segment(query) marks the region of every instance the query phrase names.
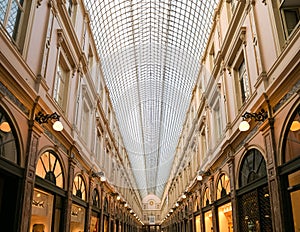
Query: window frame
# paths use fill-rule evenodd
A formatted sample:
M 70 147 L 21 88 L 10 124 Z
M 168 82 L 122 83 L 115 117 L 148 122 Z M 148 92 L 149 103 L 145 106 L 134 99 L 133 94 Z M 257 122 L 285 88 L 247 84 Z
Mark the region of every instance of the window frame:
M 285 2 L 288 0 L 281 0 L 279 4 L 279 10 L 285 37 L 287 39 L 292 35 L 293 35 L 296 30 L 300 27 L 300 3 L 297 7 L 297 5 L 288 5 L 290 4 Z M 296 12 L 298 20 L 298 23 L 291 29 L 288 28 L 287 18 L 286 11 L 291 11 Z
M 233 63 L 233 69 L 234 85 L 234 89 L 236 98 L 236 106 L 239 111 L 248 101 L 251 97 L 252 92 L 251 89 L 250 77 L 249 76 L 247 61 L 245 56 L 243 46 L 241 46 L 236 54 L 236 58 Z M 245 74 L 247 79 L 249 90 L 248 88 L 249 93 L 249 96 L 243 96 L 241 85 L 240 68 L 243 63 L 244 63 L 245 71 L 243 72 L 244 76 Z M 246 91 L 244 90 L 244 92 L 248 92 Z
M 6 6 L 3 13 L 4 13 L 3 19 L 4 20 L 0 19 L 0 25 L 5 31 L 8 38 L 16 45 L 20 52 L 22 52 L 25 46 L 29 39 L 30 31 L 28 28 L 30 25 L 30 17 L 32 17 L 31 10 L 32 3 L 33 4 L 37 4 L 33 1 L 21 0 L 22 2 L 21 4 L 19 0 L 7 0 Z M 13 23 L 14 24 L 13 29 L 11 33 L 7 30 L 7 23 L 8 23 L 11 16 L 10 14 L 12 2 L 17 2 L 19 9 L 21 8 L 22 9 L 18 11 L 19 16 L 16 15 L 15 19 Z

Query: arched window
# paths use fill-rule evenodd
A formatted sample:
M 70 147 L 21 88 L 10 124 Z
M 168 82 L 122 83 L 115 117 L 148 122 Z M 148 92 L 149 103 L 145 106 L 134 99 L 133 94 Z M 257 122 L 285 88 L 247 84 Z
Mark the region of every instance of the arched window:
M 230 193 L 230 184 L 228 176 L 224 174 L 222 174 L 219 179 L 218 181 L 217 188 L 217 200 L 222 198 L 226 196 Z
M 49 181 L 55 185 L 61 188 L 63 188 L 64 184 L 63 179 L 63 173 L 61 164 L 57 156 L 53 153 L 49 151 L 45 151 L 40 157 L 37 164 L 36 171 L 36 175 Z
M 284 218 L 285 222 L 285 227 L 286 231 L 299 231 L 300 220 L 299 213 L 300 185 L 300 121 L 300 105 L 298 105 L 289 122 L 286 129 L 285 136 L 283 142 L 282 160 L 282 164 L 280 168 L 281 182 L 281 188 L 283 192 L 283 202 L 285 214 L 290 216 Z
M 98 209 L 100 205 L 99 202 L 99 194 L 97 189 L 94 189 L 93 192 L 92 198 L 93 206 L 97 207 Z
M 266 170 L 266 163 L 264 159 L 264 158 L 259 151 L 255 149 L 250 149 L 247 153 L 242 161 L 239 176 L 239 186 L 242 187 L 247 185 L 267 175 Z
M 73 195 L 74 195 L 80 198 L 85 201 L 86 199 L 86 189 L 84 181 L 81 175 L 76 175 L 74 179 L 73 186 Z
M 209 206 L 210 203 L 211 205 L 211 203 L 210 188 L 209 190 L 208 186 L 205 190 L 203 198 L 203 207 Z
M 107 214 L 108 210 L 108 202 L 107 198 L 105 198 L 104 203 L 104 209 L 103 207 L 104 212 L 106 212 Z
M 18 155 L 19 153 L 18 148 L 19 150 L 17 137 L 16 132 L 9 118 L 2 107 L 0 107 L 0 157 L 2 157 L 6 159 L 15 163 L 19 163 Z
M 291 120 L 288 126 L 289 130 L 287 131 L 284 144 L 285 148 L 285 150 L 283 158 L 283 163 L 285 163 L 296 158 L 300 156 L 300 111 L 300 107 L 299 105 Z

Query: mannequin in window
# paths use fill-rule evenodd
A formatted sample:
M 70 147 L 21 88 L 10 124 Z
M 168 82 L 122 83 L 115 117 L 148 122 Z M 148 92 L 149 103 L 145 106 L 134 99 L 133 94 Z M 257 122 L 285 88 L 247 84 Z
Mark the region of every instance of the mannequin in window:
M 34 223 L 32 232 L 44 232 L 45 226 L 44 224 L 35 224 Z

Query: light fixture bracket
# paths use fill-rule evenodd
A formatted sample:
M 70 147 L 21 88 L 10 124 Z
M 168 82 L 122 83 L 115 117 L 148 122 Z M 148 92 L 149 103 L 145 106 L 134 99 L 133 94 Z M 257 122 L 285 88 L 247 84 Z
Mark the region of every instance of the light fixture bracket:
M 37 116 L 36 115 L 35 119 L 39 124 L 47 123 L 50 120 L 59 120 L 60 116 L 55 112 L 51 114 L 44 114 L 41 112 L 39 112 Z
M 243 120 L 250 119 L 252 118 L 256 121 L 260 121 L 262 122 L 267 119 L 268 115 L 266 111 L 263 109 L 261 109 L 258 113 L 254 113 L 246 112 L 242 115 Z

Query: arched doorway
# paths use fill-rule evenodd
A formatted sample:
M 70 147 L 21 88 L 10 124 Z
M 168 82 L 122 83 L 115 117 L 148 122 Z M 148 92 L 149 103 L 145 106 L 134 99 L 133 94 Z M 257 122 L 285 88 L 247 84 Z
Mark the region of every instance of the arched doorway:
M 99 231 L 100 221 L 100 215 L 101 211 L 100 206 L 100 199 L 98 190 L 96 188 L 93 190 L 92 197 L 92 211 L 90 223 L 90 232 L 97 232 Z
M 74 179 L 73 184 L 73 199 L 71 211 L 71 215 L 70 232 L 84 231 L 85 227 L 86 208 L 87 206 L 87 190 L 84 178 L 81 174 L 77 174 Z
M 300 104 L 292 115 L 287 125 L 285 133 L 283 142 L 282 159 L 282 164 L 279 168 L 282 186 L 283 202 L 285 212 L 284 221 L 286 231 L 298 232 L 300 227 L 300 212 L 299 214 L 300 203 L 299 198 L 300 200 Z
M 221 232 L 232 232 L 233 230 L 232 217 L 232 208 L 230 198 L 230 183 L 229 178 L 226 174 L 222 173 L 219 177 L 217 182 L 216 195 L 217 214 L 218 224 L 218 231 Z
M 0 224 L 2 229 L 8 231 L 19 231 L 19 225 L 18 220 L 19 216 L 17 212 L 21 213 L 20 206 L 20 200 L 22 191 L 21 189 L 21 185 L 23 174 L 23 170 L 20 166 L 20 151 L 18 137 L 12 121 L 4 109 L 0 105 Z
M 36 177 L 35 186 L 33 194 L 32 209 L 31 214 L 30 231 L 38 231 L 42 229 L 45 231 L 60 231 L 62 223 L 61 219 L 63 214 L 63 203 L 65 199 L 64 182 L 64 175 L 62 167 L 61 162 L 56 153 L 52 151 L 48 150 L 43 153 L 39 158 L 36 168 Z
M 239 176 L 238 204 L 239 218 L 239 232 L 258 232 L 262 231 L 267 232 L 272 232 L 272 226 L 270 204 L 269 191 L 267 183 L 266 163 L 261 153 L 256 149 L 250 149 L 246 154 L 243 159 L 240 167 Z

